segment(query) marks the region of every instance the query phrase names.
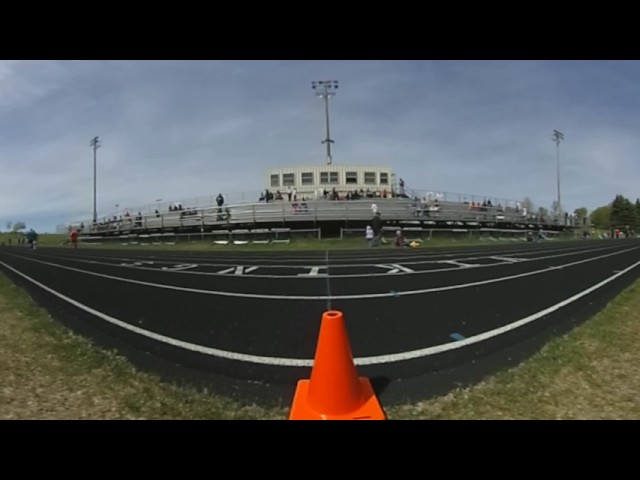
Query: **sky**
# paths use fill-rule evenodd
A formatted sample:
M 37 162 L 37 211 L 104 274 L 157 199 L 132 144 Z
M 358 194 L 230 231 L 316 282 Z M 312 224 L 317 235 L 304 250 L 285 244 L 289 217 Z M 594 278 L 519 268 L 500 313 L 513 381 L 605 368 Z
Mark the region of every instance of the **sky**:
M 234 60 L 212 61 L 0 61 L 0 230 L 6 230 L 7 222 L 21 221 L 40 232 L 54 232 L 57 225 L 93 218 L 93 151 L 88 142 L 97 135 L 102 145 L 97 151 L 97 217 L 146 205 L 164 205 L 223 194 L 230 200 L 256 200 L 256 192 L 266 189 L 266 171 L 281 166 L 325 164 L 324 106 L 311 89 L 312 80 L 338 80 L 339 88 L 329 102 L 333 163 L 389 166 L 412 190 L 457 193 L 521 200 L 529 196 L 537 206 L 549 208 L 557 195 L 557 149 L 551 137 L 555 128 L 565 134 L 559 150 L 562 205 L 567 212 L 583 206 L 591 210 L 612 201 L 617 193 L 634 200 L 640 196 L 640 61 L 485 61 L 354 61 Z

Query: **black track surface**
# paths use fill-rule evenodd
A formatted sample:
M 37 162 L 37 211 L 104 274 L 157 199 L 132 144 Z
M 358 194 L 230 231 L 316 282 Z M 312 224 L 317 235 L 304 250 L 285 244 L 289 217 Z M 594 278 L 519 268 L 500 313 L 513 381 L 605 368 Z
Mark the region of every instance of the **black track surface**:
M 408 360 L 402 354 L 440 345 L 453 345 L 461 339 L 477 336 L 534 314 L 574 296 L 640 262 L 640 242 L 634 240 L 526 243 L 468 248 L 302 252 L 226 252 L 206 253 L 50 248 L 33 251 L 18 247 L 0 247 L 0 268 L 61 322 L 105 347 L 117 349 L 137 365 L 178 383 L 194 384 L 245 402 L 290 404 L 297 379 L 309 378 L 310 366 L 290 366 L 291 359 L 312 361 L 322 313 L 330 308 L 344 312 L 353 352 L 361 375 L 370 377 L 383 405 L 423 399 L 478 380 L 499 369 L 514 365 L 534 352 L 550 338 L 589 318 L 640 275 L 640 268 L 634 268 L 580 298 L 519 328 L 458 348 L 435 353 L 429 351 Z M 124 329 L 45 290 L 42 285 L 102 314 L 166 338 L 155 339 Z M 214 352 L 203 353 L 167 343 L 167 338 L 222 351 L 222 357 Z M 228 353 L 262 357 L 260 364 L 250 358 L 230 359 Z M 400 356 L 375 359 L 392 353 Z

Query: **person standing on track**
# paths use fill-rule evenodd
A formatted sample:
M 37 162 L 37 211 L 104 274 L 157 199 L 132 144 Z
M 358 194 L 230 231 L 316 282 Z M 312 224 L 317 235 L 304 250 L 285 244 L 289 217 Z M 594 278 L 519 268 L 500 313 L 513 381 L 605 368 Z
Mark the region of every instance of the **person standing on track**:
M 382 234 L 382 221 L 380 213 L 376 212 L 371 222 L 372 230 L 373 228 L 374 238 L 371 246 L 377 246 L 379 241 L 383 240 L 383 244 L 384 242 Z
M 75 250 L 76 248 L 77 250 L 78 234 L 78 233 L 76 229 L 72 229 L 70 232 L 69 239 L 70 237 L 70 242 Z
M 29 230 L 26 235 L 29 249 L 34 250 L 36 249 L 38 234 L 32 229 Z
M 369 249 L 370 248 L 371 248 L 373 244 L 374 238 L 374 232 L 371 226 L 367 224 L 365 232 L 365 237 L 367 241 Z

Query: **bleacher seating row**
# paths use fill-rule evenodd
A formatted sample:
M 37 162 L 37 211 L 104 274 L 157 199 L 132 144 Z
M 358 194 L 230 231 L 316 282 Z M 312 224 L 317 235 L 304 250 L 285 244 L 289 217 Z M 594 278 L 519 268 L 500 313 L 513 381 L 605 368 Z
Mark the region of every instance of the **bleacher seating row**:
M 267 203 L 230 205 L 223 208 L 213 207 L 184 212 L 169 212 L 114 219 L 94 225 L 85 225 L 82 234 L 117 232 L 158 231 L 191 228 L 198 228 L 251 225 L 281 223 L 336 221 L 367 221 L 373 216 L 372 206 L 374 203 L 385 221 L 397 221 L 414 219 L 425 223 L 432 222 L 463 222 L 462 225 L 469 225 L 473 222 L 484 223 L 492 222 L 503 223 L 533 222 L 537 224 L 548 224 L 547 220 L 510 209 L 504 210 L 497 207 L 484 207 L 480 209 L 470 209 L 467 205 L 454 202 L 440 202 L 426 207 L 418 202 L 408 199 L 388 199 L 376 200 L 367 199 L 354 201 L 340 201 L 318 200 L 303 202 L 278 201 Z

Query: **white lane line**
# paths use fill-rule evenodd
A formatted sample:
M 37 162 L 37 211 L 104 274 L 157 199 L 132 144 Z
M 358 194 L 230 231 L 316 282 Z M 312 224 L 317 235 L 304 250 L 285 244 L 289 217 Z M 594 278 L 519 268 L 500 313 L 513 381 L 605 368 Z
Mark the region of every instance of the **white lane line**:
M 639 249 L 640 246 L 615 252 L 558 266 L 555 266 L 529 272 L 468 283 L 414 290 L 386 292 L 382 293 L 342 295 L 334 295 L 330 296 L 322 295 L 313 296 L 309 295 L 290 295 L 243 293 L 209 290 L 160 284 L 88 271 L 22 256 L 6 254 L 29 261 L 49 265 L 54 267 L 98 277 L 134 284 L 170 290 L 210 295 L 238 298 L 248 298 L 282 300 L 328 300 L 347 300 L 398 297 L 406 295 L 416 295 L 460 289 L 506 281 L 540 274 L 567 267 L 595 261 Z
M 405 273 L 414 273 L 414 270 L 408 268 L 398 264 L 390 264 L 388 265 L 376 265 L 376 267 L 383 268 L 389 270 L 385 273 L 388 274 L 393 274 L 400 273 L 401 271 Z M 362 274 L 362 276 L 371 276 L 366 274 Z M 339 275 L 335 277 L 340 277 L 340 275 Z
M 526 261 L 531 261 L 531 259 L 519 258 L 508 257 L 496 256 L 491 256 L 493 257 L 488 257 L 488 258 L 510 263 L 514 263 Z
M 558 303 L 538 312 L 501 327 L 496 328 L 468 338 L 454 342 L 401 353 L 358 358 L 356 362 L 357 365 L 366 365 L 383 364 L 419 358 L 460 348 L 486 340 L 516 329 L 550 314 L 576 301 L 609 283 L 640 265 L 640 260 L 630 266 L 594 285 Z
M 285 358 L 251 355 L 227 351 L 186 342 L 170 337 L 152 332 L 130 324 L 94 309 L 71 298 L 45 285 L 30 277 L 1 261 L 1 265 L 53 295 L 88 313 L 117 326 L 146 337 L 174 346 L 188 350 L 201 353 L 212 356 L 232 360 L 277 366 L 311 366 L 314 361 L 310 360 Z
M 322 274 L 319 273 L 320 269 L 326 269 L 326 267 L 324 266 L 306 266 L 300 268 L 309 269 L 310 271 L 306 273 L 300 273 L 296 275 L 299 277 L 310 277 L 324 276 L 328 275 L 324 273 Z
M 442 260 L 444 261 L 439 261 L 436 263 L 450 264 L 465 268 L 476 267 L 481 266 L 481 264 L 470 264 L 455 260 Z M 495 266 L 495 264 L 494 264 L 490 266 Z
M 298 367 L 310 367 L 314 364 L 312 359 L 301 359 L 243 354 L 204 346 L 182 341 L 134 326 L 94 309 L 58 292 L 30 277 L 1 261 L 1 265 L 55 296 L 95 316 L 120 327 L 154 340 L 191 351 L 197 352 L 216 357 L 250 363 L 254 363 L 275 366 Z M 363 357 L 358 357 L 354 359 L 356 365 L 369 365 L 393 363 L 420 358 L 460 348 L 486 340 L 516 329 L 552 313 L 565 306 L 570 304 L 609 283 L 640 265 L 639 261 L 596 284 L 558 303 L 538 312 L 501 327 L 467 338 L 444 344 L 400 353 Z
M 199 265 L 195 264 L 177 264 L 179 265 L 168 266 L 164 266 L 163 265 L 162 270 L 178 271 L 188 270 L 187 269 L 195 268 Z
M 388 256 L 368 257 L 353 257 L 346 260 L 356 260 L 360 263 L 341 264 L 337 263 L 333 267 L 345 268 L 363 266 L 373 266 L 380 263 L 400 262 L 407 265 L 437 262 L 433 258 L 444 257 L 464 257 L 459 260 L 490 258 L 491 255 L 502 254 L 534 255 L 539 253 L 566 252 L 574 251 L 576 254 L 615 248 L 618 245 L 608 245 L 603 247 L 593 248 L 593 246 L 583 247 L 541 248 L 527 250 L 521 249 L 509 251 L 501 250 L 490 250 L 484 251 L 470 250 L 444 254 L 442 253 L 432 252 L 419 255 Z M 174 256 L 165 257 L 149 256 L 139 256 L 135 258 L 126 257 L 104 256 L 94 255 L 87 257 L 73 254 L 52 257 L 57 258 L 63 257 L 71 260 L 85 258 L 95 258 L 107 260 L 118 260 L 134 262 L 146 259 L 162 260 L 155 263 L 179 263 L 187 258 L 189 263 L 194 262 L 194 257 Z M 206 263 L 201 260 L 208 260 L 208 257 L 199 256 L 195 258 L 200 266 L 225 267 L 232 267 L 232 262 L 236 264 L 246 262 L 247 255 L 241 257 L 225 258 L 216 257 L 211 259 L 224 261 L 227 263 Z M 261 265 L 261 267 L 272 268 L 298 268 L 305 266 L 305 262 L 312 263 L 310 259 L 303 259 L 279 257 L 279 261 L 286 262 L 294 260 L 299 261 L 301 265 L 295 265 L 279 263 Z M 260 257 L 251 255 L 251 260 L 274 260 L 274 257 Z M 374 263 L 363 264 L 362 260 L 378 260 Z M 474 257 L 469 255 L 481 255 Z
M 326 274 L 327 297 L 327 311 L 331 311 L 332 310 L 331 303 L 331 293 L 330 282 L 329 267 L 330 269 L 329 262 L 329 252 L 328 248 L 325 252 Z
M 413 274 L 418 275 L 460 270 L 460 267 L 488 268 L 507 265 L 514 262 L 509 262 L 485 264 L 466 264 L 456 260 L 431 260 L 422 262 L 408 262 L 407 265 L 449 263 L 456 267 L 420 270 L 403 269 L 404 274 Z M 314 279 L 325 274 L 316 274 L 312 272 L 308 274 L 284 275 L 256 274 L 243 276 L 247 278 L 270 278 L 274 279 L 293 278 Z M 165 269 L 161 271 L 206 276 L 217 276 L 234 274 L 238 267 L 232 266 L 223 270 L 215 272 L 192 271 L 184 272 L 179 270 Z M 596 249 L 579 251 L 526 259 L 526 261 L 534 261 L 558 258 L 605 250 L 610 250 L 616 247 L 605 247 Z M 384 277 L 390 272 L 378 273 L 340 274 L 333 274 L 332 278 L 341 278 Z M 258 268 L 265 269 L 273 268 L 280 269 L 312 269 L 308 266 L 262 265 Z M 79 263 L 89 263 L 107 266 L 118 266 L 118 264 L 102 262 L 89 262 L 68 257 L 64 257 L 65 260 L 75 261 Z M 380 267 L 380 265 L 372 264 L 364 264 L 360 265 L 343 265 L 333 266 L 333 268 L 358 267 Z M 133 267 L 140 270 L 157 271 L 160 269 L 141 266 Z M 59 257 L 48 255 L 39 255 L 40 258 L 52 258 L 57 261 L 62 259 Z M 491 257 L 469 257 L 464 260 L 475 260 Z M 219 264 L 199 264 L 199 266 L 214 266 Z
M 435 263 L 440 263 L 433 258 L 442 257 L 464 257 L 459 260 L 473 260 L 490 258 L 495 254 L 516 253 L 520 255 L 533 255 L 540 253 L 564 252 L 556 256 L 574 255 L 618 248 L 617 245 L 608 245 L 603 247 L 593 248 L 579 248 L 574 247 L 561 249 L 545 248 L 530 250 L 523 250 L 515 252 L 495 251 L 478 251 L 458 252 L 454 254 L 446 254 L 434 253 L 416 256 L 393 256 L 389 257 L 385 256 L 375 257 L 357 258 L 358 261 L 365 260 L 378 260 L 377 263 L 354 263 L 344 264 L 336 263 L 332 268 L 374 267 L 382 263 L 398 262 L 405 265 L 415 265 Z M 58 256 L 42 254 L 41 257 L 53 258 L 57 260 L 62 258 L 74 261 L 82 262 L 82 258 L 96 258 L 106 260 L 119 260 L 134 263 L 149 258 L 157 259 L 161 257 L 161 261 L 149 262 L 159 264 L 173 264 L 182 262 L 186 257 L 168 257 L 142 256 L 134 258 L 97 256 L 85 257 L 74 255 L 66 255 Z M 197 262 L 198 266 L 211 267 L 231 267 L 235 264 L 242 263 L 248 260 L 255 261 L 262 258 L 251 256 L 245 256 L 232 259 L 223 259 L 228 263 L 213 263 Z M 279 263 L 260 265 L 260 268 L 295 269 L 301 269 L 313 261 L 293 258 L 301 263 L 297 265 Z M 206 260 L 206 258 L 196 258 L 190 257 L 188 262 L 192 264 L 194 260 Z M 536 260 L 550 258 L 548 256 L 529 259 Z M 285 257 L 281 257 L 282 262 L 291 261 Z M 196 273 L 211 274 L 222 273 L 193 272 Z M 274 260 L 268 257 L 263 260 Z M 407 260 L 419 259 L 415 261 L 407 261 Z M 106 265 L 111 265 L 111 263 L 102 263 Z

